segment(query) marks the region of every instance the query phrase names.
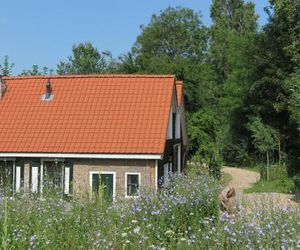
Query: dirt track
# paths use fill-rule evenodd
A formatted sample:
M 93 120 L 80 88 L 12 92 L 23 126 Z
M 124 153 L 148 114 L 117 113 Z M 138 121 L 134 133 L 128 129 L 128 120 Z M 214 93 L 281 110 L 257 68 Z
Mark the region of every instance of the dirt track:
M 223 167 L 223 172 L 229 174 L 232 178 L 233 179 L 229 182 L 229 186 L 235 188 L 237 192 L 243 192 L 243 190 L 250 187 L 259 180 L 260 176 L 258 172 L 257 174 L 256 172 L 243 169 L 239 168 L 229 167 L 225 167 L 224 169 Z
M 297 204 L 294 200 L 294 195 L 275 193 L 259 193 L 243 194 L 243 190 L 252 186 L 256 182 L 258 181 L 260 177 L 259 173 L 239 168 L 229 167 L 225 167 L 221 170 L 225 173 L 229 174 L 232 178 L 227 186 L 234 187 L 237 193 L 237 200 L 240 201 L 245 200 L 249 202 L 254 205 L 259 205 L 256 203 L 262 203 L 259 201 L 267 200 L 270 205 L 281 205 L 285 207 L 288 206 L 297 206 Z

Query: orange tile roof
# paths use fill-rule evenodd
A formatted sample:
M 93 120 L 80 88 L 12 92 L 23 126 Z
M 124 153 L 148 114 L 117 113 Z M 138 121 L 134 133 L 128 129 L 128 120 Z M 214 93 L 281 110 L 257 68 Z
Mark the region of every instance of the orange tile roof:
M 177 102 L 179 108 L 181 104 L 181 100 L 183 93 L 183 82 L 181 81 L 176 81 L 176 85 L 177 101 Z
M 144 154 L 162 154 L 164 150 L 168 124 L 168 120 L 175 80 L 175 76 L 119 75 L 82 75 L 78 76 L 44 76 L 22 77 L 7 77 L 1 78 L 7 83 L 7 90 L 4 96 L 0 101 L 0 152 L 63 153 L 93 153 Z M 51 81 L 54 96 L 52 101 L 42 101 L 41 98 L 45 91 L 47 79 Z

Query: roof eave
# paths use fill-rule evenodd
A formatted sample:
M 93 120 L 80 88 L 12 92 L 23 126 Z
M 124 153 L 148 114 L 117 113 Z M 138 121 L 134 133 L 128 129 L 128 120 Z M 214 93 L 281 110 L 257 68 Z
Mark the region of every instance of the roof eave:
M 29 158 L 77 158 L 86 159 L 141 159 L 154 160 L 158 160 L 162 159 L 162 155 L 160 154 L 97 154 L 75 153 L 22 153 L 16 152 L 18 153 L 9 152 L 7 153 L 0 153 L 0 158 L 12 158 L 16 157 Z

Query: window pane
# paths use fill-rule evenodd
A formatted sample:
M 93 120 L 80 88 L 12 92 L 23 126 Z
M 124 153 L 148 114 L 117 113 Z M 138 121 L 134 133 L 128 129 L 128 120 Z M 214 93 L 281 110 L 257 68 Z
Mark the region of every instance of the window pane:
M 63 190 L 63 185 L 64 169 L 63 162 L 56 162 L 52 161 L 54 162 L 45 162 L 43 163 L 44 169 L 44 186 L 45 188 L 50 190 L 52 189 L 59 190 Z
M 99 178 L 99 174 L 92 174 L 92 189 L 93 193 L 94 193 L 98 194 L 99 192 L 99 185 L 100 183 Z
M 13 162 L 11 161 L 0 161 L 0 187 L 3 188 L 11 189 L 12 188 L 13 176 Z
M 137 194 L 138 193 L 139 183 L 139 175 L 134 174 L 131 174 L 127 175 L 127 195 L 129 196 L 133 196 Z

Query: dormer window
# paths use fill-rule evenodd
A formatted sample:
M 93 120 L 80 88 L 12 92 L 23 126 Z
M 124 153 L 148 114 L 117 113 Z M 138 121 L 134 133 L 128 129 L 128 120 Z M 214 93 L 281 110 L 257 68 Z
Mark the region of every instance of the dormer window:
M 50 80 L 48 78 L 46 85 L 46 89 L 45 93 L 42 97 L 42 100 L 45 101 L 51 101 L 53 99 L 54 95 L 52 93 L 52 85 Z

